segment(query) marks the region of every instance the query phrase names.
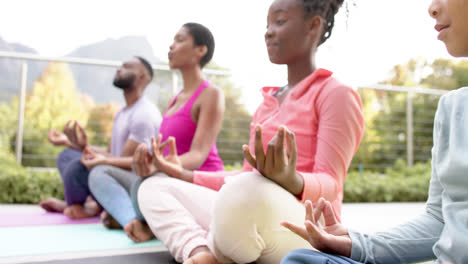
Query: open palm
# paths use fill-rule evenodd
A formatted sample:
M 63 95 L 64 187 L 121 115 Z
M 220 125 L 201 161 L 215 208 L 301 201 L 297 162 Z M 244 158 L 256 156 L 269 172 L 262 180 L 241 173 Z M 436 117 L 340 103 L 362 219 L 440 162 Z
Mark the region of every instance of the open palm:
M 304 227 L 288 222 L 282 222 L 281 224 L 306 240 L 316 249 L 323 252 L 342 255 L 343 256 L 350 257 L 352 243 L 347 228 L 337 221 L 336 217 L 330 202 L 322 198 L 321 198 L 314 209 L 311 202 L 307 201 L 305 205 L 306 209 L 306 217 Z M 319 220 L 322 215 L 325 223 L 322 225 Z

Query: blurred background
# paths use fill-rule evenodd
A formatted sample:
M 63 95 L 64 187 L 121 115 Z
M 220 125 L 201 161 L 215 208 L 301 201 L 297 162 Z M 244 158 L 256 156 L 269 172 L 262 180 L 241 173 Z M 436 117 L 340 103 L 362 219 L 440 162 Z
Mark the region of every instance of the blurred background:
M 183 87 L 179 74 L 167 68 L 167 52 L 175 34 L 185 22 L 198 22 L 208 27 L 215 35 L 216 47 L 214 57 L 205 72 L 207 78 L 223 89 L 226 97 L 226 112 L 222 130 L 217 141 L 219 151 L 228 169 L 238 168 L 242 162 L 242 145 L 248 142 L 251 116 L 262 99 L 259 89 L 263 86 L 281 86 L 286 84 L 286 67 L 269 63 L 264 42 L 267 10 L 272 1 L 179 0 L 173 1 L 107 1 L 3 0 L 0 12 L 0 165 L 0 187 L 11 193 L 0 200 L 14 202 L 33 201 L 37 198 L 19 198 L 10 192 L 20 176 L 26 182 L 41 179 L 39 195 L 44 196 L 44 186 L 51 184 L 50 177 L 57 177 L 54 169 L 56 156 L 62 149 L 51 146 L 46 139 L 50 128 L 61 130 L 68 119 L 79 120 L 85 127 L 93 144 L 107 146 L 110 137 L 113 117 L 123 103 L 121 92 L 112 86 L 112 79 L 120 62 L 136 55 L 147 58 L 154 66 L 155 78 L 146 90 L 147 96 L 164 112 L 171 97 Z M 366 122 L 365 136 L 351 164 L 345 191 L 347 201 L 372 201 L 425 200 L 430 173 L 433 120 L 439 97 L 448 91 L 468 85 L 468 61 L 451 59 L 442 43 L 437 40 L 433 22 L 426 11 L 430 1 L 380 0 L 347 0 L 337 16 L 332 37 L 320 48 L 316 59 L 319 66 L 333 71 L 340 80 L 356 89 L 362 97 Z M 53 191 L 60 193 L 59 181 Z

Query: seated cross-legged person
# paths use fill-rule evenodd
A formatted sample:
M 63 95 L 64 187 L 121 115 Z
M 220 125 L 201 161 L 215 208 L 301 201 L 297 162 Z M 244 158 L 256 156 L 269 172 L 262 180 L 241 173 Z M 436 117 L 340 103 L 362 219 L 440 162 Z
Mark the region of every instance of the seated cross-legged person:
M 333 203 L 333 210 L 340 213 L 343 196 L 343 185 L 348 168 L 363 136 L 364 122 L 360 98 L 356 91 L 336 79 L 330 71 L 316 67 L 314 58 L 319 46 L 327 40 L 332 32 L 334 17 L 342 2 L 338 0 L 276 0 L 271 4 L 268 14 L 265 41 L 271 63 L 287 65 L 287 85 L 280 87 L 264 87 L 262 91 L 264 99 L 253 115 L 248 146 L 243 147 L 245 159 L 242 170 L 234 172 L 208 172 L 187 170 L 179 164 L 175 151 L 166 156 L 159 150 L 164 141 L 154 139 L 152 149 L 155 163 L 160 173 L 158 177 L 151 177 L 142 183 L 138 192 L 138 201 L 141 211 L 154 234 L 164 243 L 176 260 L 187 264 L 204 263 L 278 263 L 291 249 L 312 248 L 308 243 L 279 225 L 280 220 L 289 220 L 300 224 L 304 218 L 304 200 L 317 201 L 320 196 L 324 196 Z
M 140 57 L 135 57 L 123 63 L 116 73 L 113 84 L 122 90 L 126 104 L 117 114 L 114 119 L 111 140 L 108 151 L 88 144 L 86 133 L 82 126 L 76 121 L 72 124 L 70 120 L 65 127 L 64 134 L 52 129 L 49 134 L 49 141 L 54 145 L 70 147 L 60 153 L 57 159 L 57 166 L 63 182 L 65 202 L 51 197 L 39 203 L 45 210 L 62 212 L 70 218 L 84 218 L 97 215 L 102 209 L 89 197 L 90 193 L 88 182 L 88 177 L 90 169 L 99 164 L 106 164 L 130 170 L 132 161 L 132 157 L 138 145 L 146 141 L 159 130 L 161 118 L 159 110 L 143 95 L 145 87 L 149 84 L 153 76 L 151 65 L 144 59 Z
M 224 98 L 222 90 L 216 87 L 203 78 L 202 69 L 212 58 L 214 50 L 214 39 L 210 31 L 202 25 L 195 23 L 186 23 L 175 36 L 169 52 L 169 66 L 173 69 L 180 70 L 183 80 L 183 89 L 172 100 L 164 114 L 159 133 L 161 134 L 164 141 L 172 143 L 175 138 L 177 143 L 172 145 L 174 151 L 178 152 L 180 162 L 186 170 L 217 171 L 223 171 L 223 164 L 217 152 L 216 139 L 221 128 L 224 111 Z M 109 215 L 104 223 L 108 227 L 124 228 L 127 235 L 136 242 L 146 241 L 154 237 L 139 210 L 136 195 L 138 187 L 143 180 L 157 172 L 154 166 L 146 144 L 140 144 L 135 154 L 135 161 L 134 172 L 108 166 L 97 166 L 91 172 L 89 178 L 89 184 L 92 194 Z M 146 166 L 140 166 L 139 160 L 146 162 Z M 169 150 L 165 149 L 165 155 L 169 154 Z M 149 168 L 147 170 L 138 168 Z
M 416 263 L 433 259 L 437 259 L 434 263 L 449 264 L 464 264 L 468 262 L 468 161 L 465 155 L 468 150 L 468 123 L 464 121 L 464 116 L 468 114 L 468 88 L 465 87 L 448 93 L 440 98 L 434 121 L 432 157 L 432 172 L 426 209 L 420 216 L 385 232 L 380 232 L 370 235 L 350 230 L 338 222 L 329 202 L 321 199 L 315 209 L 309 202 L 307 206 L 307 214 L 304 224 L 299 225 L 285 221 L 282 224 L 297 234 L 321 252 L 304 249 L 292 251 L 282 260 L 281 264 L 307 264 L 322 263 L 345 264 L 374 263 L 392 264 L 397 263 Z M 468 13 L 468 2 L 464 0 L 433 0 L 428 12 L 436 21 L 435 29 L 440 32 L 439 39 L 444 42 L 449 53 L 456 57 L 468 57 L 468 25 L 465 20 Z M 319 225 L 315 219 L 322 214 L 325 219 L 325 225 Z

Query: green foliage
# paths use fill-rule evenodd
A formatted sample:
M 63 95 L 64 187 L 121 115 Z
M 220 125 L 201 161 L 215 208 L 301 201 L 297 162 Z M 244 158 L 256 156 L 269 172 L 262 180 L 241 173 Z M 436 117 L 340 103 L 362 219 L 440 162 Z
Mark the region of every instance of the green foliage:
M 241 96 L 240 89 L 236 88 L 232 82 L 229 76 L 212 76 L 210 79 L 215 85 L 223 90 L 225 98 L 225 112 L 222 127 L 217 139 L 217 145 L 219 153 L 225 165 L 231 165 L 242 162 L 244 158 L 243 157 L 242 144 L 249 144 L 251 116 L 240 101 Z
M 11 146 L 10 145 L 10 140 L 16 131 L 16 113 L 10 105 L 5 103 L 0 103 L 0 151 L 4 151 L 5 152 L 9 150 Z
M 242 164 L 238 162 L 237 162 L 233 164 L 226 164 L 224 165 L 224 169 L 227 171 L 232 171 L 241 170 L 242 168 Z
M 61 130 L 67 121 L 71 119 L 86 123 L 88 116 L 88 108 L 92 103 L 91 99 L 78 93 L 76 89 L 72 73 L 67 64 L 61 63 L 50 63 L 39 79 L 35 83 L 31 92 L 26 95 L 26 100 L 24 118 L 23 157 L 22 164 L 26 166 L 41 167 L 55 167 L 55 156 L 62 150 L 59 148 L 53 148 L 47 140 L 48 132 L 50 128 Z M 5 124 L 0 124 L 2 138 L 8 137 L 7 142 L 15 142 L 16 138 L 16 125 L 18 113 L 19 98 L 14 98 L 10 105 L 5 105 L 0 108 L 0 113 L 5 113 L 9 114 Z M 16 146 L 10 144 L 12 152 Z
M 38 203 L 39 201 L 48 197 L 56 197 L 63 200 L 63 189 L 60 177 L 56 170 L 48 171 L 35 171 L 31 169 L 27 169 L 16 163 L 11 154 L 0 152 L 0 163 L 3 170 L 0 170 L 0 203 Z
M 103 147 L 106 149 L 110 141 L 112 132 L 113 120 L 118 110 L 118 106 L 114 104 L 111 103 L 103 105 L 97 105 L 91 108 L 86 129 L 89 141 L 91 144 Z
M 408 168 L 402 159 L 396 161 L 394 166 L 385 170 L 384 174 L 372 172 L 366 173 L 362 175 L 355 171 L 349 172 L 344 184 L 344 202 L 388 202 L 417 201 L 421 202 L 427 200 L 428 191 L 431 174 L 431 165 L 430 161 L 423 163 L 417 163 L 412 168 Z
M 384 168 L 394 163 L 397 159 L 407 157 L 406 147 L 407 143 L 407 102 L 408 98 L 406 93 L 380 91 L 364 88 L 359 90 L 363 105 L 366 128 L 364 137 L 350 168 L 357 168 L 361 166 L 365 169 L 370 169 L 382 172 Z M 394 66 L 391 76 L 381 83 L 399 86 L 412 87 L 416 86 L 437 89 L 452 90 L 468 85 L 468 61 L 455 62 L 447 59 L 439 59 L 429 63 L 421 58 L 410 60 L 405 64 Z M 413 118 L 413 133 L 414 161 L 419 162 L 424 162 L 430 159 L 432 143 L 433 121 L 440 96 L 419 94 L 413 94 L 412 98 Z

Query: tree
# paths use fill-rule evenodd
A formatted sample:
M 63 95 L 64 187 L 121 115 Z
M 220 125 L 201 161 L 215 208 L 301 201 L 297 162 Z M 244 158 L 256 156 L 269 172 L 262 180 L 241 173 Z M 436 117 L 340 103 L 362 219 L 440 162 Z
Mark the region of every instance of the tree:
M 363 102 L 366 127 L 365 135 L 360 147 L 353 161 L 352 167 L 358 167 L 363 164 L 365 168 L 376 169 L 380 170 L 393 164 L 399 158 L 406 158 L 407 131 L 406 126 L 407 110 L 407 93 L 381 91 L 370 89 L 360 89 L 360 94 Z M 421 58 L 409 60 L 406 64 L 394 66 L 390 77 L 381 83 L 399 86 L 413 87 L 417 86 L 427 88 L 451 90 L 468 85 L 468 61 L 462 61 L 456 62 L 444 59 L 439 59 L 429 63 Z M 430 160 L 432 144 L 433 121 L 440 96 L 423 94 L 413 94 L 412 100 L 413 114 L 414 161 L 425 161 Z
M 224 164 L 228 164 L 233 165 L 237 163 L 241 164 L 243 160 L 242 144 L 249 144 L 251 116 L 245 108 L 245 106 L 239 102 L 241 94 L 239 89 L 234 87 L 234 85 L 228 76 L 216 76 L 211 78 L 212 82 L 223 90 L 225 98 L 225 113 L 222 128 L 217 139 L 217 145 L 220 156 L 223 160 Z
M 34 84 L 32 91 L 26 97 L 24 126 L 23 155 L 23 165 L 28 166 L 40 166 L 55 167 L 55 158 L 60 149 L 53 147 L 47 140 L 47 136 L 49 129 L 54 128 L 60 131 L 68 120 L 78 120 L 83 124 L 87 123 L 88 113 L 88 108 L 93 103 L 89 97 L 80 95 L 76 90 L 75 83 L 73 76 L 67 64 L 52 62 L 47 67 L 40 77 Z M 17 118 L 18 98 L 15 98 L 11 104 Z M 16 134 L 11 141 L 15 141 Z
M 97 105 L 90 109 L 86 130 L 88 135 L 89 142 L 95 145 L 107 148 L 111 138 L 112 134 L 113 120 L 119 108 L 116 104 L 111 103 L 103 105 Z

